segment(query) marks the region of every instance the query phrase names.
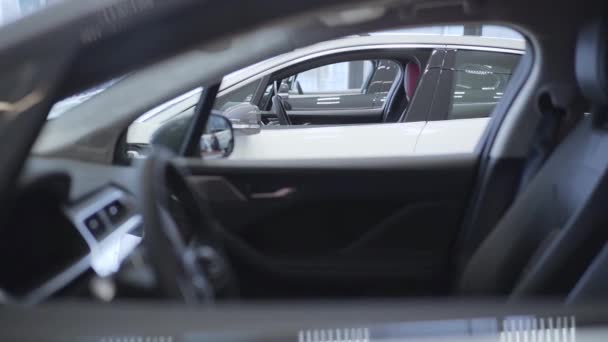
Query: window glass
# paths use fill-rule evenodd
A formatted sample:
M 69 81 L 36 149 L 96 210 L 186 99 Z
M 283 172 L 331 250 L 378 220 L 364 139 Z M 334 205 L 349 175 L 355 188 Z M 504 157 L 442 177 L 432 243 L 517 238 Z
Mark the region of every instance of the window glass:
M 371 61 L 351 61 L 327 65 L 303 72 L 297 75 L 296 80 L 301 88 L 302 94 L 337 93 L 363 93 L 365 82 L 369 79 L 373 66 Z
M 225 76 L 226 81 L 214 103 L 214 110 L 222 112 L 233 123 L 234 148 L 229 160 L 272 160 L 395 157 L 432 154 L 473 153 L 486 127 L 488 116 L 504 94 L 512 74 L 526 47 L 518 34 L 507 28 L 479 25 L 437 27 L 362 36 L 354 36 L 294 50 L 249 66 Z M 158 142 L 176 151 L 182 146 L 202 90 L 198 88 L 168 100 L 157 92 L 158 99 L 147 99 L 145 103 L 158 103 L 132 122 L 120 132 L 120 139 L 109 142 L 107 155 L 113 154 L 120 163 L 146 156 L 151 142 Z M 57 103 L 49 117 L 52 128 L 70 129 L 84 122 L 109 128 L 106 117 L 116 117 L 122 109 L 120 88 L 137 88 L 144 77 L 125 76 L 77 94 Z M 78 106 L 96 96 L 97 105 L 105 102 L 112 110 L 112 116 L 93 113 L 90 106 Z M 285 105 L 284 111 L 270 107 L 273 89 L 272 81 L 281 78 L 278 91 Z M 439 40 L 449 46 L 468 46 L 455 50 L 436 47 Z M 343 52 L 350 48 L 358 52 L 355 58 Z M 303 61 L 316 62 L 305 68 L 297 68 Z M 91 145 L 91 150 L 98 148 L 97 140 L 93 142 L 78 141 Z M 171 80 L 179 84 L 192 81 L 188 78 Z M 126 107 L 124 120 L 134 114 Z M 483 118 L 475 120 L 445 120 L 447 119 Z M 452 34 L 470 36 L 453 38 Z M 431 35 L 444 35 L 440 40 Z
M 283 98 L 287 110 L 296 111 L 345 110 L 379 109 L 383 107 L 387 96 L 400 71 L 400 67 L 396 62 L 389 60 L 358 60 L 331 64 L 311 69 L 289 77 L 283 80 L 279 90 Z
M 239 86 L 237 84 L 236 88 L 222 95 L 217 97 L 214 103 L 214 109 L 222 110 L 224 111 L 232 107 L 241 103 L 247 103 L 251 102 L 254 94 L 259 84 L 260 80 L 256 80 L 245 85 Z
M 449 112 L 448 119 L 460 119 L 488 117 L 503 95 L 511 75 L 521 56 L 516 54 L 480 51 L 458 51 L 455 58 L 451 104 Z

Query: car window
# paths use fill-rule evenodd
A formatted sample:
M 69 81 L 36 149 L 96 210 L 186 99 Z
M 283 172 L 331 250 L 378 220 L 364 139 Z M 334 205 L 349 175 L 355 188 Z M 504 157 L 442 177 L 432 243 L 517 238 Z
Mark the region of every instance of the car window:
M 488 117 L 497 103 L 502 97 L 511 75 L 522 55 L 509 53 L 480 51 L 457 51 L 455 59 L 453 76 L 451 105 L 448 114 L 448 119 L 463 119 Z
M 228 159 L 240 160 L 305 159 L 309 158 L 390 157 L 434 153 L 472 153 L 485 129 L 490 114 L 503 95 L 513 72 L 525 48 L 525 42 L 508 38 L 489 41 L 479 36 L 479 48 L 472 39 L 470 49 L 457 50 L 434 47 L 422 47 L 402 48 L 398 51 L 383 51 L 382 57 L 350 60 L 341 54 L 330 54 L 320 57 L 313 55 L 295 55 L 294 59 L 280 58 L 282 64 L 277 64 L 271 59 L 226 76 L 213 108 L 230 120 L 234 131 L 234 148 Z M 185 132 L 179 123 L 192 116 L 200 93 L 199 89 L 149 111 L 133 122 L 125 134 L 124 153 L 130 159 L 144 156 L 151 140 L 163 128 L 167 138 L 183 136 Z M 272 104 L 281 103 L 288 120 L 279 120 L 279 110 Z M 316 64 L 306 69 L 301 67 L 303 61 L 312 62 Z M 496 44 L 496 50 L 489 51 L 488 45 Z M 280 102 L 271 100 L 278 93 Z M 420 36 L 420 42 L 425 42 L 427 38 Z
M 305 71 L 295 76 L 295 81 L 290 89 L 292 93 L 297 94 L 309 95 L 334 93 L 345 94 L 351 93 L 356 94 L 363 93 L 365 84 L 371 75 L 373 66 L 373 62 L 369 61 L 351 61 L 346 62 L 331 64 Z M 296 86 L 299 86 L 299 92 Z
M 288 110 L 297 111 L 348 110 L 383 108 L 386 97 L 397 78 L 401 69 L 397 62 L 389 60 L 356 60 L 325 65 L 302 72 L 283 79 L 278 92 L 283 98 Z M 266 97 L 270 92 L 270 88 L 266 88 Z
M 258 78 L 258 80 L 251 82 L 241 86 L 236 86 L 216 98 L 214 105 L 214 109 L 225 111 L 236 105 L 243 103 L 248 103 L 252 101 L 253 96 L 259 85 L 260 81 Z

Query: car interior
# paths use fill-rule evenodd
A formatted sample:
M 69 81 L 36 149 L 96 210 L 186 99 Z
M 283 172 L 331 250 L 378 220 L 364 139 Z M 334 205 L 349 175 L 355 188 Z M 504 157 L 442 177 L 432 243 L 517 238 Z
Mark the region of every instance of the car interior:
M 262 117 L 264 123 L 271 126 L 278 121 L 279 126 L 274 127 L 297 125 L 328 125 L 390 123 L 406 120 L 407 109 L 416 89 L 421 73 L 420 66 L 426 66 L 430 57 L 430 49 L 408 50 L 385 49 L 353 53 L 344 53 L 305 62 L 275 73 L 261 83 L 269 83 L 268 90 L 259 100 L 258 107 L 263 110 Z M 300 99 L 296 90 L 295 94 L 281 93 L 279 83 L 289 89 L 300 83 L 294 82 L 291 78 L 298 73 L 308 71 L 316 67 L 343 62 L 357 62 L 357 60 L 374 60 L 374 70 L 369 76 L 368 83 L 364 84 L 361 95 L 340 96 L 336 104 L 329 102 L 319 110 L 318 103 L 331 94 L 321 94 Z M 343 108 L 355 107 L 360 109 L 345 109 Z M 367 101 L 370 107 L 365 108 Z M 278 87 L 272 87 L 276 83 Z
M 21 26 L 42 19 L 45 12 L 7 28 L 7 39 L 0 39 L 0 60 L 11 58 L 0 70 L 17 88 L 4 84 L 10 106 L 0 125 L 0 202 L 3 206 L 0 245 L 0 302 L 30 305 L 73 299 L 97 302 L 166 300 L 204 305 L 216 302 L 317 299 L 498 297 L 502 301 L 549 297 L 572 304 L 606 297 L 608 285 L 607 217 L 602 207 L 608 196 L 608 155 L 601 150 L 608 141 L 606 126 L 608 95 L 606 65 L 608 21 L 601 1 L 589 2 L 567 21 L 556 18 L 536 20 L 550 5 L 558 15 L 568 13 L 573 5 L 566 1 L 486 1 L 376 2 L 362 3 L 359 20 L 339 22 L 345 1 L 311 1 L 304 3 L 279 2 L 243 15 L 237 28 L 234 21 L 220 20 L 227 9 L 216 4 L 182 1 L 149 9 L 154 15 L 124 19 L 114 26 L 99 22 L 99 32 L 74 44 L 74 27 L 90 27 L 73 20 L 34 36 L 19 34 Z M 495 21 L 513 26 L 527 38 L 527 50 L 516 67 L 475 153 L 388 158 L 270 161 L 237 161 L 201 158 L 201 136 L 216 111 L 214 104 L 222 76 L 262 59 L 318 41 L 402 24 L 406 17 L 408 26 Z M 386 92 L 384 77 L 368 86 L 394 97 L 388 106 L 335 117 L 327 110 L 321 118 L 291 110 L 290 96 L 282 96 L 282 82 L 301 72 L 330 63 L 327 59 L 316 60 L 264 78 L 259 87 L 270 88 L 263 110 L 284 125 L 407 121 L 411 99 L 424 95 L 420 74 L 432 55 L 391 56 L 378 54 L 343 54 L 332 62 L 371 60 L 398 61 L 397 79 Z M 198 86 L 204 86 L 193 114 L 178 128 L 185 138 L 172 147 L 155 146 L 147 157 L 122 166 L 109 163 L 129 124 L 146 110 Z M 83 105 L 79 115 L 65 114 L 67 119 L 45 122 L 46 113 L 57 100 L 135 69 L 145 72 L 127 77 L 141 82 L 119 82 Z M 79 3 L 73 13 L 94 21 L 104 15 Z M 108 121 L 93 131 L 86 119 L 102 113 Z M 192 32 L 191 26 L 208 17 L 211 29 Z M 311 21 L 272 22 L 305 13 Z M 48 37 L 54 37 L 73 54 L 49 46 Z M 204 66 L 196 70 L 180 67 L 187 59 Z M 169 76 L 183 81 L 157 86 Z M 46 14 L 61 18 L 60 6 Z M 506 11 L 508 5 L 529 10 Z M 315 6 L 326 9 L 320 17 Z M 177 14 L 184 20 L 167 20 Z M 217 44 L 220 36 L 227 44 Z

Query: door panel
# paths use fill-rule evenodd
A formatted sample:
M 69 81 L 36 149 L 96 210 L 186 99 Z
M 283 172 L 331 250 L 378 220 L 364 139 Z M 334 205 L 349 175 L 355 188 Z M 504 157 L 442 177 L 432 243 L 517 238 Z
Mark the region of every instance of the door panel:
M 375 109 L 339 110 L 331 109 L 308 111 L 310 110 L 286 110 L 293 125 L 299 126 L 306 125 L 337 125 L 360 124 L 381 123 L 383 119 L 383 108 Z M 265 111 L 262 114 L 262 120 L 266 123 L 276 121 L 276 113 Z
M 423 129 L 417 141 L 414 153 L 422 155 L 441 154 L 464 153 L 473 153 L 485 131 L 491 118 L 485 118 L 467 119 L 436 121 L 429 121 Z
M 310 124 L 314 125 L 329 124 L 335 125 L 361 123 L 375 123 L 382 122 L 387 97 L 392 89 L 402 89 L 398 85 L 402 83 L 400 62 L 387 59 L 366 59 L 335 63 L 332 56 L 325 65 L 320 66 L 283 78 L 278 92 L 282 97 L 287 113 L 294 125 Z M 266 101 L 270 95 L 271 88 L 269 84 L 266 88 Z
M 288 107 L 295 111 L 320 111 L 340 109 L 345 110 L 370 109 L 374 108 L 374 101 L 376 97 L 376 94 L 351 94 L 337 93 L 333 94 L 329 93 L 330 94 L 306 95 L 290 95 L 283 100 L 288 104 Z
M 381 123 L 383 115 L 383 108 L 377 109 L 367 109 L 335 110 L 325 109 L 327 110 L 304 111 L 294 110 L 286 111 L 294 125 L 302 125 L 306 124 L 315 125 L 331 125 L 354 124 L 377 123 Z
M 416 143 L 425 124 L 423 121 L 407 123 L 356 125 L 323 127 L 301 126 L 269 126 L 262 129 L 257 135 L 235 135 L 234 149 L 228 160 L 232 161 L 247 160 L 272 160 L 285 161 L 301 159 L 363 158 L 380 157 L 398 157 L 411 156 L 415 151 Z
M 339 124 L 378 123 L 382 122 L 384 110 L 384 102 L 386 98 L 386 94 L 326 94 L 322 95 L 290 95 L 283 100 L 286 102 L 287 113 L 294 125 L 301 125 L 305 124 L 316 125 L 330 124 L 334 125 Z
M 226 192 L 216 185 L 210 187 L 205 180 L 221 177 L 236 196 L 208 196 L 222 199 L 211 204 L 226 229 L 225 237 L 227 248 L 246 287 L 242 289 L 244 296 L 255 297 L 298 296 L 325 296 L 435 294 L 449 292 L 450 257 L 451 247 L 458 231 L 462 211 L 467 199 L 477 160 L 471 154 L 445 157 L 415 157 L 399 160 L 391 159 L 343 160 L 252 162 L 206 161 L 204 165 L 192 161 L 188 162 L 194 184 L 206 191 Z

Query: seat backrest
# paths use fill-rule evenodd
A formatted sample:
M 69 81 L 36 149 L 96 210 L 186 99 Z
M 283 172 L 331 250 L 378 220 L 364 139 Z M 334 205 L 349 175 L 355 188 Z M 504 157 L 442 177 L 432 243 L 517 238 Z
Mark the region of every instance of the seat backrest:
M 460 291 L 469 294 L 509 294 L 514 297 L 538 294 L 567 294 L 577 282 L 592 260 L 602 248 L 608 236 L 608 212 L 605 207 L 608 202 L 608 128 L 597 119 L 605 113 L 594 112 L 591 116 L 585 117 L 554 151 L 527 186 L 519 195 L 495 228 L 482 243 L 468 263 L 460 280 Z M 604 27 L 596 26 L 582 32 L 577 47 L 577 76 L 578 82 L 585 95 L 602 112 L 608 102 L 608 82 Z
M 404 81 L 405 93 L 409 102 L 412 98 L 416 89 L 421 72 L 420 67 L 417 63 L 412 61 L 405 64 L 404 75 Z
M 598 254 L 569 294 L 566 300 L 566 302 L 570 304 L 587 303 L 592 303 L 600 298 L 605 298 L 608 293 L 608 242 L 604 246 Z
M 608 214 L 604 207 L 608 200 L 608 131 L 594 128 L 591 117 L 586 117 L 556 149 L 526 188 L 517 198 L 495 228 L 482 243 L 467 264 L 460 283 L 461 292 L 472 294 L 508 294 L 514 292 L 521 294 L 538 293 L 546 288 L 546 282 L 559 276 L 558 266 L 574 251 L 565 249 L 555 250 L 555 246 L 565 239 L 581 239 L 605 220 Z M 531 281 L 530 276 L 542 278 Z
M 412 61 L 411 61 L 404 64 L 403 79 L 399 81 L 400 85 L 394 90 L 393 97 L 389 100 L 390 107 L 385 112 L 385 117 L 383 118 L 383 122 L 398 122 L 405 114 L 408 108 L 408 106 L 413 96 L 420 78 L 420 68 L 418 64 Z

